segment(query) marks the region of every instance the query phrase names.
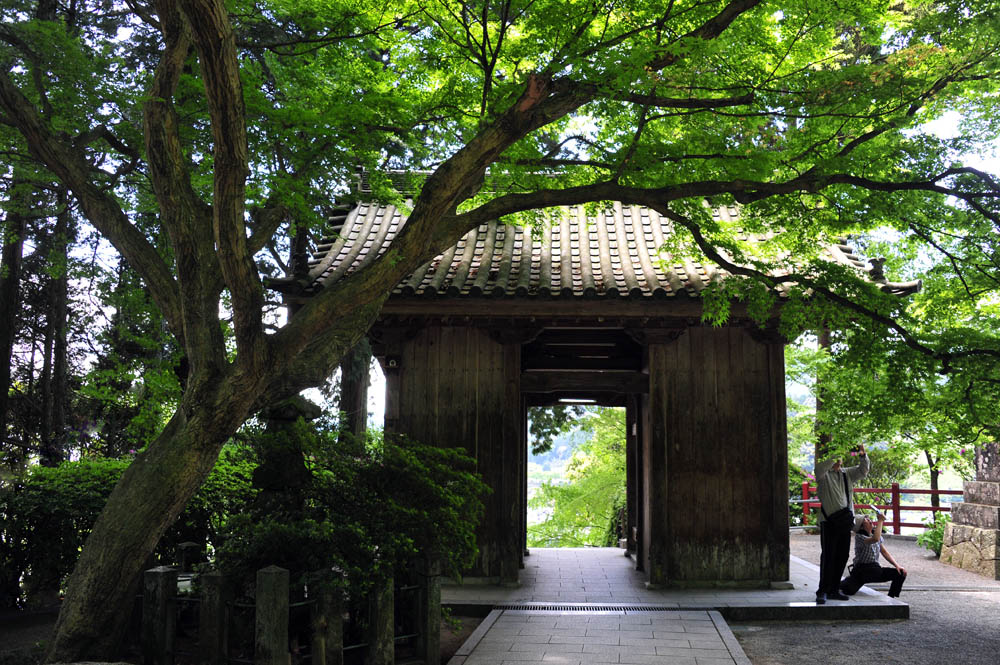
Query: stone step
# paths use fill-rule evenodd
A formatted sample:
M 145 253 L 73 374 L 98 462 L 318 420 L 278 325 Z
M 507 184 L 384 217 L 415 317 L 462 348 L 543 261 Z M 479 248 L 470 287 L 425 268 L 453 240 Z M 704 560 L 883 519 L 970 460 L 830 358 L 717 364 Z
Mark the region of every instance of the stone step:
M 1000 528 L 1000 506 L 964 502 L 952 504 L 952 510 L 953 522 L 960 525 L 966 525 L 989 530 L 995 530 Z
M 991 506 L 1000 506 L 1000 482 L 994 481 L 978 481 L 966 481 L 964 484 L 964 500 L 969 503 L 986 505 Z

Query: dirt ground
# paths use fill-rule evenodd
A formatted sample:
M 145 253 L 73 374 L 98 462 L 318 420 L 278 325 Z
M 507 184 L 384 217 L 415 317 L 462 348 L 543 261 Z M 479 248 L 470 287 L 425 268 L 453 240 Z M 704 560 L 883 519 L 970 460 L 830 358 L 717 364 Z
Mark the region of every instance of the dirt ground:
M 941 563 L 929 552 L 912 541 L 890 538 L 885 545 L 909 574 L 900 599 L 910 604 L 911 619 L 897 621 L 817 622 L 764 622 L 730 623 L 731 628 L 753 665 L 797 665 L 811 663 L 838 665 L 854 665 L 859 662 L 916 665 L 997 665 L 1000 661 L 1000 583 Z M 819 537 L 797 532 L 790 537 L 792 554 L 817 565 L 819 561 Z

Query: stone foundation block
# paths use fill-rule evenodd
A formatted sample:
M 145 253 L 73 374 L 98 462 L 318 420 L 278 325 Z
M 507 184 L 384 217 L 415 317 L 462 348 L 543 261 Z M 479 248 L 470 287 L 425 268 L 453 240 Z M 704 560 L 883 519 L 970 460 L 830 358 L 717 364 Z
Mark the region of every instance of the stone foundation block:
M 952 504 L 953 521 L 959 524 L 967 525 L 985 529 L 1000 529 L 1000 506 L 993 506 L 966 502 Z
M 1000 482 L 994 481 L 966 481 L 964 484 L 964 501 L 975 504 L 979 504 L 991 506 L 1000 506 Z
M 1000 560 L 997 549 L 999 531 L 995 529 L 985 529 L 964 525 L 948 524 L 945 530 L 940 560 L 944 563 L 985 576 L 991 579 L 1000 580 Z

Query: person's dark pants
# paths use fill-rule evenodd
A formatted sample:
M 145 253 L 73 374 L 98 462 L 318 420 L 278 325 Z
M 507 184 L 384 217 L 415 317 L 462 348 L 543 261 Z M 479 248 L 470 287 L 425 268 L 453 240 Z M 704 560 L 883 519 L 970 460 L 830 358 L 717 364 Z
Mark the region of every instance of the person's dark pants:
M 820 579 L 818 587 L 818 593 L 835 594 L 839 593 L 840 582 L 849 557 L 851 541 L 853 533 L 850 528 L 838 529 L 825 520 L 820 526 L 821 547 L 820 566 Z
M 893 567 L 883 567 L 875 563 L 854 565 L 851 575 L 844 579 L 840 586 L 841 591 L 848 595 L 853 595 L 866 583 L 891 582 L 888 597 L 899 597 L 906 575 Z

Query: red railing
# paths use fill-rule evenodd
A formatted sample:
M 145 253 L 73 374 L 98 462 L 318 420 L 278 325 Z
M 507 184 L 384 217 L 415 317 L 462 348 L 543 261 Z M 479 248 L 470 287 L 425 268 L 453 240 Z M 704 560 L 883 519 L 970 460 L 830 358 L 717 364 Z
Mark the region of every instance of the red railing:
M 901 518 L 901 511 L 937 512 L 951 512 L 950 504 L 945 503 L 938 507 L 927 505 L 901 505 L 900 498 L 901 494 L 950 495 L 963 495 L 963 490 L 940 490 L 900 488 L 898 483 L 893 483 L 890 488 L 854 488 L 854 494 L 867 493 L 889 495 L 889 501 L 887 505 L 864 503 L 855 503 L 855 508 L 866 508 L 870 505 L 874 505 L 889 517 L 887 511 L 892 510 L 892 519 L 886 521 L 886 526 L 892 527 L 892 533 L 899 534 L 902 527 L 926 527 L 921 523 L 903 522 Z M 816 488 L 807 481 L 802 483 L 802 493 L 803 523 L 807 522 L 811 508 L 817 509 L 821 506 L 819 500 L 812 500 L 816 493 Z

